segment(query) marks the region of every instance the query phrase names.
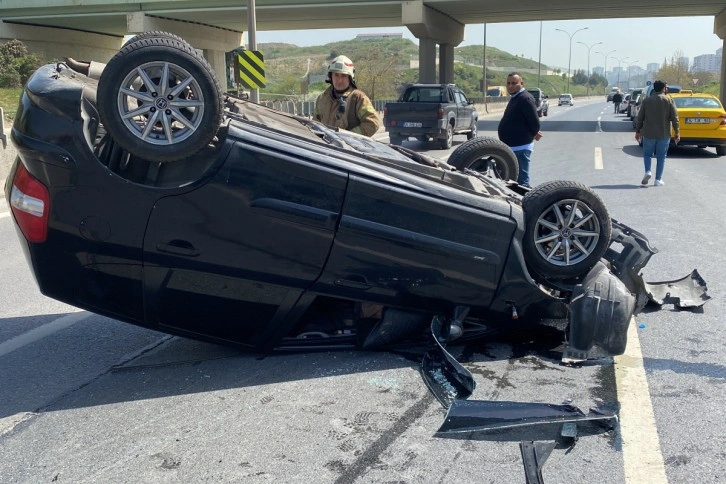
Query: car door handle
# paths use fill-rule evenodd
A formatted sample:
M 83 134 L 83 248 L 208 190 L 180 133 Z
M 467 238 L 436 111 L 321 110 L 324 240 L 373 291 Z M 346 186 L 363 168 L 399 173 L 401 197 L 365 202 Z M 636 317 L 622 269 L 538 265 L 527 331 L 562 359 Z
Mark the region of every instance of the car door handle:
M 186 241 L 176 239 L 166 243 L 162 243 L 157 245 L 157 250 L 162 252 L 191 257 L 197 257 L 201 252 L 197 249 L 190 243 Z
M 337 286 L 341 286 L 349 288 L 362 290 L 366 290 L 371 289 L 372 285 L 362 280 L 340 279 L 336 279 L 333 283 Z

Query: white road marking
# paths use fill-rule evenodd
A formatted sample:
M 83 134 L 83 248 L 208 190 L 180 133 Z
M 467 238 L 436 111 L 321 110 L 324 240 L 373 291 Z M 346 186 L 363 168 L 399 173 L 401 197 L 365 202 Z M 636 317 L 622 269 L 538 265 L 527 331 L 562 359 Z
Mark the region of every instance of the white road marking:
M 597 132 L 603 132 L 602 128 L 601 123 L 602 116 L 598 116 L 597 120 L 596 131 Z
M 35 342 L 57 332 L 67 328 L 91 316 L 93 314 L 82 310 L 82 312 L 72 313 L 54 320 L 49 323 L 22 334 L 0 344 L 0 357 L 12 352 L 22 347 Z
M 643 363 L 643 359 L 637 331 L 637 324 L 633 318 L 629 326 L 627 347 L 624 354 L 614 358 L 618 400 L 620 404 L 620 431 L 622 440 L 625 480 L 626 484 L 645 483 L 667 483 L 664 461 L 660 446 L 648 384 Z
M 602 151 L 601 147 L 595 147 L 594 150 L 594 166 L 596 170 L 602 170 L 603 168 L 603 164 Z

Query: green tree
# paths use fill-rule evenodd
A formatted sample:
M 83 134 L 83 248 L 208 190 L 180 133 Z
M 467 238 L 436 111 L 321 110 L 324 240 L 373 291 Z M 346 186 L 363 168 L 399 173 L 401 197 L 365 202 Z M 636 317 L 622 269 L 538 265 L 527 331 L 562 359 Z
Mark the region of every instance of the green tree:
M 587 75 L 585 71 L 580 69 L 581 70 L 575 70 L 571 80 L 572 83 L 578 85 L 586 85 L 588 80 L 588 79 Z
M 31 74 L 43 63 L 42 59 L 36 55 L 28 52 L 27 48 L 24 43 L 16 39 L 0 44 L 0 87 L 19 87 L 26 83 Z
M 665 61 L 657 73 L 655 78 L 663 80 L 670 84 L 675 84 L 690 88 L 693 84 L 691 74 L 688 70 L 688 65 L 682 60 L 684 59 L 683 52 L 679 50 L 674 53 L 670 61 Z

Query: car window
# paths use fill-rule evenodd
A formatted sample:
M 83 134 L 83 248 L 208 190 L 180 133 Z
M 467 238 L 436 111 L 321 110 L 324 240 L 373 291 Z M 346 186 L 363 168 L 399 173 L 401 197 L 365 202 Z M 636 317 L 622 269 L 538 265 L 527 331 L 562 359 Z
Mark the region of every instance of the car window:
M 674 102 L 677 108 L 721 108 L 720 104 L 717 100 L 710 98 L 694 97 L 696 98 L 687 97 L 679 98 L 674 98 Z

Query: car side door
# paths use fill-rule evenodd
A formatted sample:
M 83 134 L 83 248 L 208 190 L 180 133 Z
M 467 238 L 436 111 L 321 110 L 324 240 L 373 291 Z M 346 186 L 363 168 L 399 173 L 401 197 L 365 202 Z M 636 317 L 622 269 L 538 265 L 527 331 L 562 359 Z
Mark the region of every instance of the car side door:
M 465 200 L 458 189 L 440 183 L 422 184 L 398 183 L 394 180 L 362 174 L 351 174 L 339 228 L 324 273 L 311 290 L 341 297 L 432 311 L 452 303 L 487 307 L 495 295 L 516 226 L 511 216 L 511 208 L 505 200 L 477 198 L 475 207 Z
M 160 198 L 153 208 L 144 241 L 144 275 L 147 319 L 172 330 L 206 335 L 215 338 L 256 347 L 264 344 L 273 335 L 301 295 L 319 276 L 330 251 L 347 184 L 348 172 L 319 164 L 292 147 L 274 150 L 250 143 L 235 142 L 222 168 L 207 182 L 184 193 Z
M 467 129 L 472 123 L 474 107 L 468 100 L 462 91 L 458 89 L 453 89 L 453 96 L 455 101 L 457 114 L 457 120 L 456 124 L 457 129 Z

